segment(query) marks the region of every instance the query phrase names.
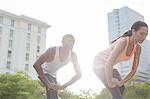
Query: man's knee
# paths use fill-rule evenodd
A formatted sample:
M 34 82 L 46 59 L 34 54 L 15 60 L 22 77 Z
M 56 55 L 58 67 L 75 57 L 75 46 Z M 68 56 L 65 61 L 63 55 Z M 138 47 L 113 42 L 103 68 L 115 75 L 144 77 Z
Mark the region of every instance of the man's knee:
M 46 90 L 47 92 L 47 99 L 58 99 L 57 91 L 53 90 Z

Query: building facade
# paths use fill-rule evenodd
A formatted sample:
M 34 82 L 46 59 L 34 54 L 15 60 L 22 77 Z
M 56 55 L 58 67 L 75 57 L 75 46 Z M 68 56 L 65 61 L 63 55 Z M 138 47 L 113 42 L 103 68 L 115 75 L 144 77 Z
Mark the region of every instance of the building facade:
M 0 73 L 14 73 L 20 71 L 26 72 L 29 75 L 33 78 L 35 78 L 35 71 L 33 68 L 33 64 L 40 54 L 45 50 L 46 44 L 46 31 L 50 26 L 47 24 L 41 21 L 23 15 L 19 16 L 2 10 L 0 10 Z

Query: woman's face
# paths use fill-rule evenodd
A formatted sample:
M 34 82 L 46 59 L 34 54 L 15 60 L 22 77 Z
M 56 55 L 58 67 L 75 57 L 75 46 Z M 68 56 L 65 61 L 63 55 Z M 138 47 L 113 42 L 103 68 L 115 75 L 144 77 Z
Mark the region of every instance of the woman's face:
M 135 38 L 138 43 L 144 43 L 142 42 L 146 39 L 148 32 L 148 28 L 143 26 L 144 27 L 140 27 L 136 32 L 135 30 Z

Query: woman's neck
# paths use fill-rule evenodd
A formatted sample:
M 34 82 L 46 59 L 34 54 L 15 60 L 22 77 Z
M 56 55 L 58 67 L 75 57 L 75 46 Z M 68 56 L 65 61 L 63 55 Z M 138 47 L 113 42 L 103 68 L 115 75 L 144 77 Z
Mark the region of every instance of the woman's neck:
M 137 39 L 133 36 L 130 36 L 129 39 L 130 39 L 130 43 L 135 45 L 135 44 L 139 43 L 135 40 Z

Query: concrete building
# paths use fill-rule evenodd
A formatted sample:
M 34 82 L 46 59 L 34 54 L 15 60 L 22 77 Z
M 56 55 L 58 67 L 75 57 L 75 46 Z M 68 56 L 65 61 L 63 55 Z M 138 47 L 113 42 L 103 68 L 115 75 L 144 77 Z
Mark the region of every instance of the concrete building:
M 46 31 L 50 26 L 47 24 L 41 21 L 23 15 L 19 16 L 2 10 L 0 10 L 0 73 L 14 73 L 18 71 L 22 71 L 25 72 L 31 76 L 31 77 L 35 78 L 35 72 L 32 65 L 40 54 L 45 50 L 46 42 Z

